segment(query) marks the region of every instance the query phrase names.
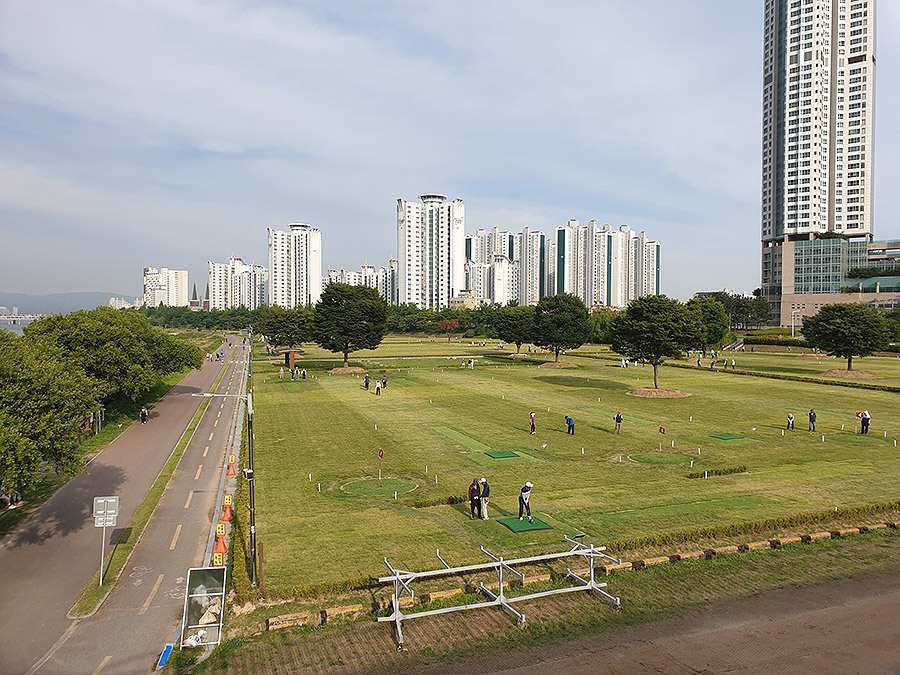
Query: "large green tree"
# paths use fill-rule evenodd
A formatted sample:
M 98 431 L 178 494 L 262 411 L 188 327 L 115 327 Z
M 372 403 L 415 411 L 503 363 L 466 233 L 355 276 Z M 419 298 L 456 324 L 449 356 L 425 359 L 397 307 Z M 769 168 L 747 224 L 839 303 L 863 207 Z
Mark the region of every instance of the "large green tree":
M 852 371 L 852 357 L 857 356 L 867 356 L 878 350 L 886 348 L 890 340 L 890 331 L 888 322 L 879 310 L 860 304 L 833 304 L 822 307 L 816 315 L 803 317 L 803 334 L 810 346 L 820 349 L 833 356 L 838 356 L 847 359 L 847 369 Z
M 387 306 L 376 289 L 364 286 L 354 286 L 338 283 L 330 283 L 322 293 L 320 301 L 315 307 L 313 332 L 315 342 L 326 350 L 343 353 L 344 367 L 348 367 L 350 353 L 362 349 L 373 349 L 381 343 L 386 330 Z
M 497 336 L 502 340 L 516 345 L 518 354 L 523 343 L 530 342 L 533 338 L 534 332 L 535 310 L 534 306 L 507 306 L 500 309 L 496 316 L 494 324 Z
M 57 346 L 68 361 L 82 369 L 86 374 L 104 384 L 107 396 L 119 395 L 132 400 L 147 392 L 164 376 L 187 367 L 197 368 L 202 365 L 203 358 L 198 346 L 177 339 L 158 328 L 153 327 L 145 316 L 135 311 L 124 312 L 101 307 L 96 309 L 46 317 L 26 326 L 24 332 L 28 340 L 42 341 Z
M 265 337 L 273 347 L 284 346 L 293 347 L 308 341 L 312 338 L 313 312 L 312 308 L 302 307 L 288 309 L 278 306 L 270 306 L 263 309 L 254 325 L 254 332 Z
M 730 319 L 726 313 L 724 305 L 717 299 L 710 297 L 690 299 L 686 305 L 687 309 L 696 313 L 700 326 L 700 341 L 694 346 L 698 346 L 705 350 L 720 346 L 725 340 L 729 333 L 730 327 Z
M 668 358 L 678 358 L 689 348 L 699 343 L 701 339 L 701 328 L 698 314 L 676 300 L 663 295 L 657 296 L 650 295 L 633 300 L 624 311 L 614 319 L 610 332 L 610 341 L 613 350 L 629 359 L 646 362 L 653 366 L 655 388 L 659 388 L 658 367 Z
M 48 340 L 19 338 L 0 338 L 0 483 L 22 490 L 32 487 L 39 476 L 41 462 L 46 461 L 59 473 L 72 476 L 83 467 L 82 455 L 77 446 L 76 435 L 85 418 L 95 410 L 104 390 L 104 385 L 87 375 Z
M 589 334 L 588 313 L 584 303 L 571 293 L 545 297 L 534 306 L 534 330 L 533 343 L 552 350 L 558 364 L 560 351 L 579 347 L 586 342 Z

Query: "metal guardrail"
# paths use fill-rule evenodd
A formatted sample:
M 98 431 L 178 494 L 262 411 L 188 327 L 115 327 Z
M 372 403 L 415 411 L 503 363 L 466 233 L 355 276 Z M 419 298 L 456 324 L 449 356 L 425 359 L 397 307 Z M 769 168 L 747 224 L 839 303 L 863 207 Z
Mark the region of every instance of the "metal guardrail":
M 437 557 L 444 564 L 445 568 L 416 572 L 393 568 L 385 556 L 384 561 L 392 575 L 379 578 L 379 583 L 393 582 L 394 590 L 391 599 L 392 612 L 389 616 L 378 617 L 377 622 L 393 622 L 396 632 L 398 650 L 402 649 L 404 640 L 402 630 L 402 622 L 409 619 L 487 607 L 499 607 L 515 617 L 520 628 L 524 627 L 527 617 L 512 607 L 512 603 L 553 595 L 578 591 L 594 592 L 613 602 L 616 609 L 621 607 L 621 599 L 603 590 L 608 583 L 595 581 L 595 569 L 597 560 L 604 560 L 619 565 L 621 561 L 605 554 L 606 546 L 587 545 L 579 541 L 584 535 L 579 535 L 574 538 L 564 537 L 573 547 L 567 551 L 507 560 L 492 554 L 482 546 L 480 550 L 491 562 L 455 567 L 449 566 L 437 550 Z M 412 598 L 416 596 L 409 584 L 420 579 L 491 570 L 497 574 L 499 592 L 495 593 L 480 582 L 479 591 L 488 597 L 487 601 L 417 612 L 403 613 L 400 608 L 399 599 L 404 591 Z M 525 576 L 512 567 L 519 565 L 543 562 L 581 555 L 589 565 L 589 575 L 586 579 L 567 568 L 566 576 L 577 582 L 575 586 L 510 597 L 505 594 L 504 586 L 509 583 L 510 576 L 516 576 L 524 581 Z

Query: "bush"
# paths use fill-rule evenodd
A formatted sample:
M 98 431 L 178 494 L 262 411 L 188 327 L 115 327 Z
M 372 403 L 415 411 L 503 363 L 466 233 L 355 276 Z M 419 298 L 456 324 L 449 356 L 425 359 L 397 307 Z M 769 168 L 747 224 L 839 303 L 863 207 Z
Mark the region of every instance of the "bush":
M 748 335 L 744 337 L 744 343 L 750 345 L 763 345 L 788 346 L 809 347 L 810 345 L 803 339 L 797 338 L 779 337 L 763 335 Z
M 689 473 L 686 477 L 690 479 L 696 479 L 703 478 L 705 474 L 709 476 L 721 476 L 738 473 L 743 473 L 747 471 L 747 468 L 744 464 L 739 466 L 721 469 L 713 469 L 706 471 L 700 471 Z

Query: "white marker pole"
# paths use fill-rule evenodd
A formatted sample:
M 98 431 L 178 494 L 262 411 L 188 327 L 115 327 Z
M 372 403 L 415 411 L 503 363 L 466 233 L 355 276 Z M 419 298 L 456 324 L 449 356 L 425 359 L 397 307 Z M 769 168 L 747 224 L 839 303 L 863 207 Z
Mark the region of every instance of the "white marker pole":
M 620 454 L 619 459 L 619 463 L 622 463 L 622 457 Z
M 698 457 L 701 453 L 701 451 L 699 447 L 698 450 Z
M 394 500 L 397 500 L 397 491 L 394 491 Z
M 704 471 L 704 479 L 708 479 L 708 471 Z
M 435 474 L 435 482 L 437 485 L 438 481 L 438 476 L 439 475 Z
M 428 465 L 425 465 L 425 472 L 427 475 L 428 471 Z
M 825 435 L 822 435 L 822 441 L 824 444 L 825 440 Z
M 694 460 L 691 460 L 690 463 L 690 468 L 692 468 L 694 463 Z
M 581 449 L 581 454 L 584 455 L 584 448 Z
M 309 482 L 311 482 L 311 472 L 309 475 Z
M 318 483 L 318 492 L 321 492 L 321 483 Z

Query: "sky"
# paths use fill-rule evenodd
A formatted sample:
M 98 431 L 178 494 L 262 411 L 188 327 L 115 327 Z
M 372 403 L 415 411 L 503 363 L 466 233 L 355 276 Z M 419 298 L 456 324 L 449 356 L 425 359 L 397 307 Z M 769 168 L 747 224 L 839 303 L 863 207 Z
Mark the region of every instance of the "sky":
M 661 242 L 661 292 L 685 300 L 698 290 L 750 291 L 759 286 L 761 82 L 763 0 L 651 0 L 398 2 L 253 0 L 0 0 L 0 291 L 42 294 L 84 290 L 140 296 L 142 267 L 184 268 L 203 293 L 208 261 L 225 262 L 231 255 L 266 265 L 266 228 L 306 222 L 323 231 L 323 268 L 356 270 L 365 262 L 379 266 L 396 256 L 396 199 L 437 192 L 466 202 L 466 230 L 538 228 L 550 233 L 571 218 L 639 229 Z M 878 3 L 874 218 L 876 239 L 900 239 L 900 76 L 900 1 Z

